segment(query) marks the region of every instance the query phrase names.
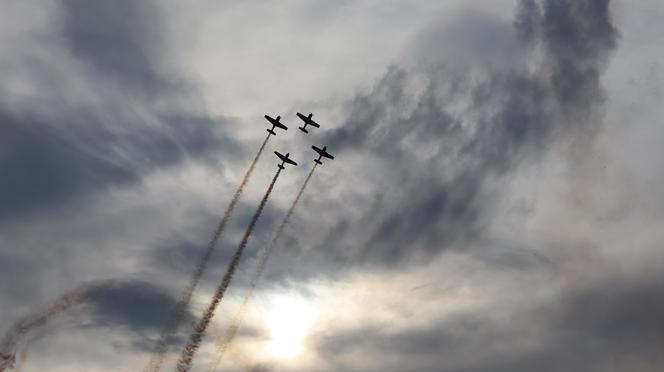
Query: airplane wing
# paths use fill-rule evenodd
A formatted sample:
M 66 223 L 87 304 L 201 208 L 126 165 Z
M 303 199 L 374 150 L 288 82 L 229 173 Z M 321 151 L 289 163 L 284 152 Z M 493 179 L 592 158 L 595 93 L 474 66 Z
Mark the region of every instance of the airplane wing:
M 264 115 L 264 118 L 269 121 L 272 125 L 281 129 L 287 130 L 288 128 L 283 124 L 279 121 L 280 117 L 277 117 L 277 119 L 273 118 L 268 115 Z
M 277 155 L 280 160 L 286 163 L 297 166 L 297 163 L 289 158 L 289 154 L 290 155 L 288 152 L 285 156 L 277 151 L 273 152 Z
M 308 115 L 310 116 L 306 116 L 298 112 L 297 111 L 297 115 L 306 125 L 310 125 L 319 129 L 320 125 L 314 121 L 311 117 L 313 114 Z
M 286 160 L 287 162 L 287 158 L 286 156 L 282 154 L 277 151 L 274 151 L 274 152 L 278 157 L 281 160 L 285 162 Z
M 308 119 L 306 116 L 298 112 L 295 114 L 302 120 L 306 123 Z
M 322 149 L 319 148 L 315 146 L 312 146 L 312 149 L 316 151 L 320 156 L 325 157 L 330 159 L 334 159 L 334 157 L 326 151 L 326 146 Z

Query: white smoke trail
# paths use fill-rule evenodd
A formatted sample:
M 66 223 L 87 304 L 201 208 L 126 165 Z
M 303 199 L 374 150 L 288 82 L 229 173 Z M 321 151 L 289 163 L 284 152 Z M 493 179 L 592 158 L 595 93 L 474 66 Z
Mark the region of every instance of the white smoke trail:
M 287 212 L 276 230 L 270 243 L 261 256 L 257 269 L 253 276 L 248 290 L 238 311 L 232 320 L 226 331 L 217 341 L 217 358 L 209 365 L 209 372 L 215 372 L 222 359 L 224 354 L 230 345 L 234 338 L 248 309 L 248 305 L 258 283 L 265 269 L 267 263 L 279 239 L 282 235 L 289 221 L 291 216 L 311 178 L 318 164 L 314 164 L 314 167 L 310 171 Z
M 190 302 L 210 259 L 235 207 L 238 202 L 259 159 L 265 148 L 271 134 L 268 134 L 246 172 L 241 183 L 236 190 L 235 193 L 210 241 L 204 254 L 197 266 L 193 274 L 189 283 L 185 288 L 173 310 L 173 315 L 171 320 L 163 331 L 157 344 L 150 361 L 145 369 L 146 372 L 158 372 L 164 362 L 168 345 L 168 341 L 175 333 L 178 327 L 185 317 L 187 308 Z
M 212 300 L 199 322 L 191 334 L 188 342 L 182 352 L 177 365 L 177 370 L 181 372 L 186 372 L 191 368 L 191 364 L 208 326 L 214 315 L 216 308 L 223 297 L 233 277 L 242 256 L 245 247 L 262 211 L 265 206 L 275 184 L 282 169 L 280 168 L 275 175 L 252 218 L 252 219 L 220 283 L 217 288 Z

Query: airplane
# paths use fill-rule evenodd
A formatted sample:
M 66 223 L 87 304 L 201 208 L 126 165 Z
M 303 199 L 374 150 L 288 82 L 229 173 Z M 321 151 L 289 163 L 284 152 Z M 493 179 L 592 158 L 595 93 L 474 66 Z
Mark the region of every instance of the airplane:
M 286 163 L 291 164 L 297 166 L 297 163 L 290 159 L 289 157 L 289 153 L 288 153 L 285 155 L 282 154 L 276 151 L 274 153 L 277 155 L 282 162 L 281 164 L 278 164 L 278 167 L 283 170 L 284 168 L 285 170 L 284 164 Z
M 299 127 L 299 129 L 306 133 L 308 133 L 307 129 L 306 131 L 306 126 L 309 125 L 318 128 L 321 126 L 312 119 L 313 113 L 311 113 L 307 116 L 304 115 L 298 112 L 297 111 L 297 116 L 302 120 L 304 121 L 304 125 L 303 127 Z
M 327 147 L 328 146 L 325 146 L 321 149 L 315 146 L 311 147 L 317 152 L 319 156 L 318 159 L 313 160 L 318 164 L 322 165 L 322 162 L 320 161 L 323 157 L 331 159 L 334 159 L 334 156 L 333 156 L 326 151 Z
M 289 129 L 286 126 L 280 122 L 281 117 L 277 115 L 276 119 L 271 117 L 267 115 L 264 115 L 265 119 L 266 119 L 272 124 L 272 128 L 266 130 L 272 135 L 276 135 L 275 131 L 274 133 L 274 128 L 276 127 L 285 130 Z

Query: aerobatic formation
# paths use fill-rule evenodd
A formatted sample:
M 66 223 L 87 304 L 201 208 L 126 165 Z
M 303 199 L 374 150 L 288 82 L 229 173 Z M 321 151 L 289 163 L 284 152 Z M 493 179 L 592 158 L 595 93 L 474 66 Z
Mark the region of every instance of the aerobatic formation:
M 189 281 L 175 304 L 169 309 L 164 310 L 170 312 L 169 319 L 156 343 L 151 357 L 144 371 L 155 372 L 161 370 L 167 356 L 169 341 L 173 338 L 189 312 L 189 306 L 201 279 L 238 202 L 271 136 L 276 136 L 275 128 L 286 131 L 288 127 L 281 122 L 281 116 L 272 117 L 264 115 L 271 127 L 267 129 L 268 134 L 262 143 L 242 179 L 213 234 Z M 227 267 L 209 304 L 194 327 L 182 351 L 176 367 L 177 371 L 188 371 L 191 367 L 193 360 L 216 310 L 232 280 L 240 262 L 246 246 L 281 172 L 286 169 L 286 165 L 297 166 L 290 153 L 283 154 L 278 151 L 274 151 L 279 161 L 276 172 L 273 177 Z M 25 319 L 21 319 L 7 335 L 0 351 L 0 372 L 16 368 L 16 357 L 17 347 L 32 329 L 47 323 L 55 315 L 85 300 L 86 296 L 78 294 L 90 292 L 90 288 L 104 287 L 104 283 L 85 286 L 86 290 L 78 290 L 66 294 L 40 312 Z M 275 231 L 270 245 L 264 249 L 259 265 L 250 284 L 250 291 L 246 294 L 241 311 L 244 312 L 263 272 L 270 254 L 273 250 L 305 188 L 322 158 L 334 159 L 327 151 L 327 147 L 311 146 L 319 157 L 314 159 L 314 164 L 281 223 Z M 242 314 L 237 314 L 234 319 L 233 323 L 226 332 L 226 336 L 217 340 L 218 354 L 213 369 L 217 365 L 240 325 Z M 313 114 L 306 116 L 298 112 L 297 116 L 305 123 L 298 129 L 308 134 L 307 126 L 319 128 L 319 124 L 312 120 Z
M 664 130 L 661 120 L 664 0 L 332 1 L 293 1 L 25 0 L 4 2 L 0 18 L 0 72 L 0 248 L 0 372 L 37 371 L 270 371 L 623 372 L 663 372 L 664 364 L 664 257 L 663 240 Z
M 295 161 L 290 158 L 290 153 L 283 154 L 275 150 L 275 154 L 281 162 L 278 166 L 278 169 L 253 215 L 253 216 L 240 242 L 233 255 L 223 276 L 220 281 L 214 294 L 203 314 L 191 333 L 177 363 L 177 370 L 181 372 L 189 371 L 192 365 L 195 356 L 201 344 L 203 338 L 219 304 L 223 298 L 225 293 L 231 282 L 239 264 L 246 246 L 252 233 L 265 206 L 276 182 L 281 172 L 286 169 L 285 164 L 296 166 L 298 165 Z M 274 129 L 279 128 L 285 130 L 289 129 L 284 124 L 280 122 L 281 116 L 275 118 L 265 115 L 265 119 L 273 126 L 267 130 L 270 135 L 276 135 Z M 314 150 L 319 153 L 319 158 L 315 159 L 316 165 L 320 164 L 320 158 L 324 156 L 328 158 L 333 158 L 330 154 L 326 152 L 326 146 L 322 150 L 314 146 Z M 298 116 L 308 124 L 319 128 L 319 124 L 311 122 L 312 113 L 307 118 L 298 112 Z M 305 185 L 316 167 L 314 166 L 305 183 Z M 292 207 L 287 214 L 288 217 L 292 212 Z M 301 193 L 300 191 L 296 200 L 298 200 Z M 308 133 L 303 126 L 303 132 Z M 261 273 L 263 268 L 258 268 Z M 282 226 L 279 230 L 283 230 Z

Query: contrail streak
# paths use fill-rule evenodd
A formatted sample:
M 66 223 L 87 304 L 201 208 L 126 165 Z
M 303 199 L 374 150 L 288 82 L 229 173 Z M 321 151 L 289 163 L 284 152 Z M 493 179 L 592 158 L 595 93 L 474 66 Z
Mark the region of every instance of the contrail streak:
M 298 203 L 318 164 L 314 164 L 314 167 L 312 168 L 298 192 L 296 197 L 275 232 L 269 245 L 262 254 L 256 271 L 253 276 L 248 290 L 238 311 L 226 331 L 217 341 L 217 347 L 218 351 L 216 360 L 210 365 L 209 372 L 215 372 L 225 352 L 235 336 L 247 311 L 249 302 L 265 269 L 267 262 L 276 246 L 277 243 L 284 231 L 294 210 Z
M 18 320 L 14 324 L 5 335 L 0 346 L 0 353 L 4 358 L 15 357 L 17 345 L 25 335 L 34 330 L 47 323 L 50 318 L 63 312 L 72 307 L 82 303 L 88 300 L 90 295 L 96 291 L 112 285 L 114 281 L 107 281 L 98 283 L 85 285 L 64 294 L 38 311 L 28 315 Z M 0 372 L 12 367 L 7 359 L 4 363 L 0 363 Z
M 177 365 L 177 370 L 181 372 L 185 372 L 189 370 L 193 359 L 200 345 L 203 336 L 210 322 L 214 315 L 215 310 L 222 298 L 231 281 L 239 263 L 245 247 L 262 211 L 265 206 L 280 173 L 282 169 L 278 169 L 259 205 L 253 216 L 251 221 L 236 251 L 233 256 L 208 308 L 204 312 L 202 317 L 191 334 L 188 342 L 182 352 Z
M 17 372 L 21 371 L 28 357 L 28 353 L 32 345 L 36 342 L 41 340 L 50 335 L 57 333 L 57 329 L 40 329 L 35 335 L 26 340 L 24 345 L 21 349 L 20 353 L 16 357 L 16 363 L 14 369 Z
M 231 214 L 239 200 L 250 177 L 271 135 L 268 134 L 246 172 L 242 181 L 236 190 L 234 195 L 212 237 L 203 256 L 198 264 L 190 281 L 183 291 L 179 300 L 173 310 L 173 315 L 171 320 L 163 331 L 150 361 L 145 369 L 146 372 L 157 372 L 163 364 L 168 346 L 168 341 L 175 333 L 178 327 L 185 317 L 187 308 L 189 304 L 212 255 L 226 225 L 230 219 Z
M 52 317 L 84 301 L 88 288 L 82 287 L 67 293 L 66 293 L 51 303 L 41 310 L 35 313 L 27 315 L 16 322 L 4 336 L 0 349 L 4 353 L 10 353 L 21 337 L 33 330 L 46 323 Z

